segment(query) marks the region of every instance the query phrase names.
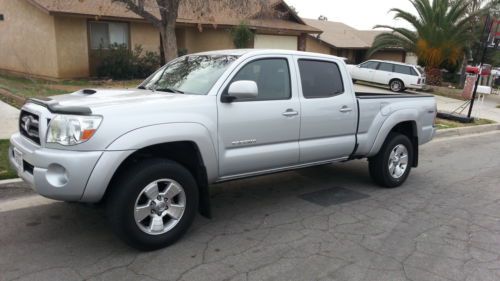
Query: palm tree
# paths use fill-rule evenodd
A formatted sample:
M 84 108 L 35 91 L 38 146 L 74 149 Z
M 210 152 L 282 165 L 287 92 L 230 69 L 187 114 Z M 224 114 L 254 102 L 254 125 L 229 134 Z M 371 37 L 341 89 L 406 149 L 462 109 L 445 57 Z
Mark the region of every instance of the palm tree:
M 433 0 L 432 3 L 428 0 L 409 0 L 417 11 L 417 15 L 396 8 L 389 10 L 395 13 L 394 19 L 401 19 L 412 25 L 412 29 L 382 25 L 375 26 L 375 28 L 384 28 L 389 29 L 393 32 L 384 33 L 377 36 L 369 53 L 372 54 L 382 49 L 393 47 L 400 47 L 409 52 L 415 53 L 418 57 L 420 62 L 426 67 L 427 83 L 433 85 L 441 84 L 441 73 L 440 68 L 444 65 L 456 65 L 463 58 L 465 53 L 476 40 L 476 33 L 471 22 L 476 21 L 479 11 L 471 12 L 471 6 L 474 1 L 460 0 L 451 1 L 449 0 Z

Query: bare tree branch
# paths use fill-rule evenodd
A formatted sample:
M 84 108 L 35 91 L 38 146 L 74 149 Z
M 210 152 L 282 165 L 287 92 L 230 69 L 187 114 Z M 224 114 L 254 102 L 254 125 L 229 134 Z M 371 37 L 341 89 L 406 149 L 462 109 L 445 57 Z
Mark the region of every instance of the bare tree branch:
M 125 4 L 127 8 L 128 9 L 140 16 L 158 28 L 162 26 L 162 20 L 157 18 L 157 17 L 145 9 L 145 0 L 113 0 L 113 2 L 117 2 Z

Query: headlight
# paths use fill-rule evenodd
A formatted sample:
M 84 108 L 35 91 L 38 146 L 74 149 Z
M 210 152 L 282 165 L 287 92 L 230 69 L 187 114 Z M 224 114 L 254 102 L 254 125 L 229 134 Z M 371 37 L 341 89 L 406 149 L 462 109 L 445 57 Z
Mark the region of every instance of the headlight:
M 46 140 L 47 143 L 56 143 L 67 146 L 79 144 L 87 141 L 92 137 L 98 128 L 103 118 L 99 116 L 87 116 L 65 115 L 56 115 L 51 121 L 48 128 Z

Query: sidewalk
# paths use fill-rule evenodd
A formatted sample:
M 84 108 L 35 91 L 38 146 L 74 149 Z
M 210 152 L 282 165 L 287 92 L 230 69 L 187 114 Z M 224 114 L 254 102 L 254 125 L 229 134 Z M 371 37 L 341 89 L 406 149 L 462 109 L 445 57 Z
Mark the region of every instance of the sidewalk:
M 472 116 L 477 118 L 488 119 L 493 121 L 500 122 L 500 108 L 496 108 L 497 105 L 500 104 L 500 97 L 495 95 L 491 95 L 486 97 L 483 104 L 477 100 L 475 101 Z M 443 112 L 447 112 L 449 113 L 453 111 L 461 105 L 465 103 L 465 101 L 444 97 L 435 95 L 438 107 L 438 111 Z M 467 107 L 462 114 L 466 115 L 470 107 Z
M 14 107 L 11 106 L 1 101 L 0 102 L 0 139 L 9 139 L 11 135 L 18 131 L 18 119 L 20 111 Z

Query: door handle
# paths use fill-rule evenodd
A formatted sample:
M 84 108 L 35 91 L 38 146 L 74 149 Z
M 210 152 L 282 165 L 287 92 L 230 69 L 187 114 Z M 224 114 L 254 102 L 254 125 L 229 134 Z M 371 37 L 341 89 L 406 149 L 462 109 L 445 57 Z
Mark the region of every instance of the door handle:
M 299 115 L 299 112 L 293 110 L 293 109 L 289 109 L 281 114 L 286 117 L 291 117 Z
M 339 111 L 343 113 L 347 113 L 353 111 L 353 109 L 348 107 L 349 106 L 343 106 Z

